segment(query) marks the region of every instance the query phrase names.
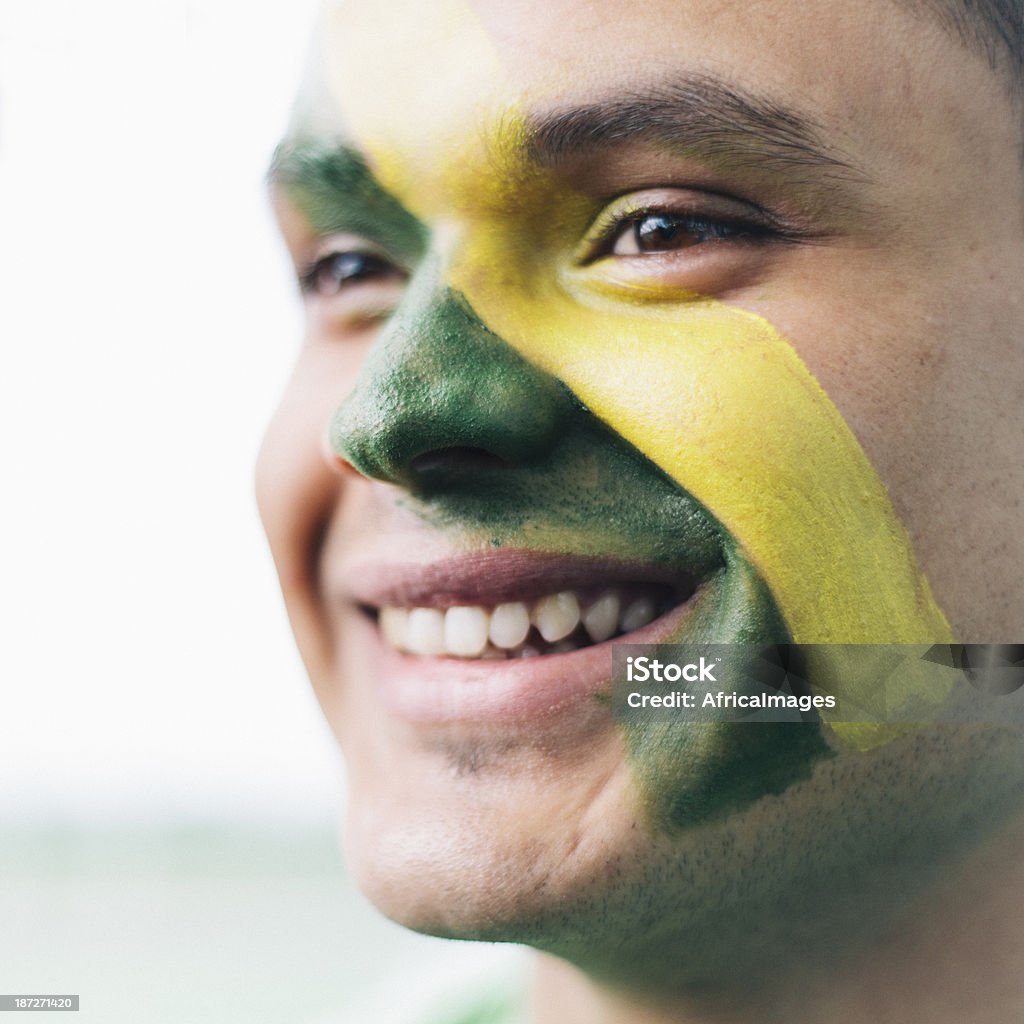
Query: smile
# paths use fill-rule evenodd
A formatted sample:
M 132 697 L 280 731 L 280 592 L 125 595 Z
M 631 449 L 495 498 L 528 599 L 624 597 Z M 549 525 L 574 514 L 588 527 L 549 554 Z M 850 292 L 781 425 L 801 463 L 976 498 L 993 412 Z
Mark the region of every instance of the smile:
M 354 603 L 375 628 L 383 647 L 415 661 L 437 660 L 486 663 L 570 654 L 619 638 L 645 634 L 691 602 L 707 573 L 599 558 L 507 550 L 459 556 L 421 565 L 364 564 L 347 566 L 341 600 Z
M 663 584 L 625 584 L 615 587 L 567 589 L 528 600 L 507 601 L 491 605 L 455 605 L 443 608 L 421 606 L 410 608 L 389 606 L 379 609 L 378 622 L 384 641 L 393 648 L 412 655 L 490 660 L 502 660 L 568 653 L 634 632 L 651 623 L 692 596 L 692 588 L 675 589 Z

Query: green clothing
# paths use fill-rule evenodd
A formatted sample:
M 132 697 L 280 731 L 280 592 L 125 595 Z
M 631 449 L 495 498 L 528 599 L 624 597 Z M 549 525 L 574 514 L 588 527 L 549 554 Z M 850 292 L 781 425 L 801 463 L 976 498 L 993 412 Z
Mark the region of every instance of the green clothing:
M 493 994 L 476 998 L 472 1002 L 447 1011 L 438 1011 L 425 1020 L 425 1024 L 528 1024 L 525 1001 L 521 992 L 501 991 Z

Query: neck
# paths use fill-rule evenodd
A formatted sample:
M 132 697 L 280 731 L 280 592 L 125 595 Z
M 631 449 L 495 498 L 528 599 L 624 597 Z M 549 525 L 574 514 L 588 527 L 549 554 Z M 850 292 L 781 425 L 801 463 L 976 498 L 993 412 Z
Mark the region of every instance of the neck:
M 564 961 L 538 954 L 533 999 L 535 1024 L 813 1024 L 863 1024 L 867 1021 L 899 1019 L 902 1024 L 997 1024 L 1024 1019 L 1024 990 L 1018 965 L 1024 960 L 1024 922 L 1019 895 L 1024 888 L 1024 815 L 1019 816 L 949 870 L 943 872 L 892 920 L 869 948 L 851 956 L 840 935 L 836 936 L 836 952 L 830 961 L 816 956 L 810 969 L 801 957 L 779 957 L 777 969 L 759 983 L 738 974 L 733 985 L 658 993 L 645 982 L 633 988 L 618 981 L 614 987 L 598 981 Z

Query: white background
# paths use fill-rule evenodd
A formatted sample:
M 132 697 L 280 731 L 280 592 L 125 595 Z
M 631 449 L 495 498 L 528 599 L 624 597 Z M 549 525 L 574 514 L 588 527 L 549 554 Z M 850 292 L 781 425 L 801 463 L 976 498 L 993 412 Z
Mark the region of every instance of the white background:
M 80 992 L 84 1022 L 178 1024 L 182 1021 L 385 1021 L 381 1006 L 395 998 L 417 1006 L 448 977 L 459 984 L 508 952 L 414 936 L 373 913 L 342 874 L 334 836 L 343 771 L 295 652 L 252 497 L 253 465 L 261 434 L 296 353 L 301 326 L 296 290 L 269 215 L 263 177 L 297 83 L 317 0 L 0 0 L 0 920 L 0 987 L 6 992 Z
M 3 822 L 334 816 L 341 769 L 293 649 L 252 498 L 252 467 L 258 443 L 299 341 L 299 309 L 282 248 L 273 233 L 262 178 L 295 88 L 315 6 L 311 0 L 0 0 L 0 786 Z

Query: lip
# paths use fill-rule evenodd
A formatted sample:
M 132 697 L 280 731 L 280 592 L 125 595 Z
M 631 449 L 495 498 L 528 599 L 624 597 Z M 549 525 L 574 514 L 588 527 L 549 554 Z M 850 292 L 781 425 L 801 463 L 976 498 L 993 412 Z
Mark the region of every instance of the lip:
M 646 626 L 621 637 L 568 652 L 521 659 L 479 660 L 416 656 L 399 652 L 385 643 L 375 622 L 369 615 L 354 614 L 353 630 L 376 668 L 370 680 L 390 714 L 419 725 L 528 726 L 581 713 L 586 705 L 598 709 L 597 696 L 608 691 L 612 673 L 612 652 L 615 642 L 658 643 L 674 640 L 709 588 L 708 581 L 682 570 L 602 558 L 585 558 L 518 551 L 503 551 L 461 556 L 423 564 L 366 563 L 349 565 L 338 591 L 347 604 L 372 608 L 391 606 L 446 607 L 455 604 L 492 604 L 568 589 L 583 590 L 616 583 L 659 583 L 693 591 L 683 601 Z
M 598 557 L 585 557 L 540 553 L 518 550 L 506 550 L 463 555 L 432 562 L 390 564 L 382 562 L 356 563 L 348 566 L 337 590 L 342 598 L 367 607 L 426 607 L 445 608 L 454 605 L 477 604 L 491 606 L 506 601 L 531 599 L 564 590 L 585 590 L 608 585 L 631 583 L 668 585 L 680 590 L 695 591 L 701 579 L 695 571 Z

